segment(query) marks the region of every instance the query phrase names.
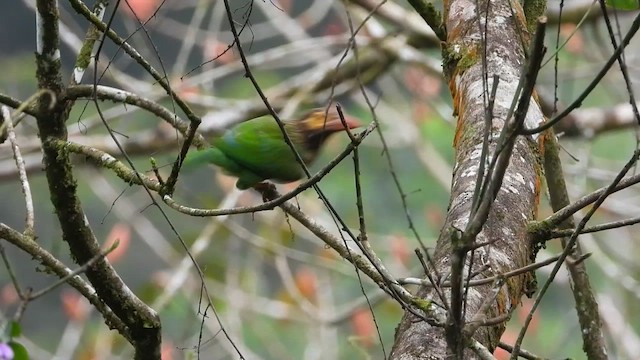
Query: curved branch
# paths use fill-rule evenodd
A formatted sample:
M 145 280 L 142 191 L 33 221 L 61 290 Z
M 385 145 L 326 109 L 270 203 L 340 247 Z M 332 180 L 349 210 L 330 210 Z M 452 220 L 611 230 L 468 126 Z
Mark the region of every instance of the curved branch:
M 134 93 L 120 89 L 107 86 L 99 85 L 95 86 L 91 85 L 75 85 L 68 88 L 65 94 L 65 100 L 74 100 L 80 98 L 93 99 L 94 95 L 100 100 L 110 100 L 115 102 L 133 105 L 146 110 L 164 120 L 186 137 L 188 133 L 189 123 L 182 119 L 176 114 L 154 101 Z M 209 145 L 201 134 L 195 134 L 193 144 L 200 148 Z
M 97 28 L 102 32 L 110 39 L 134 60 L 156 80 L 177 104 L 192 122 L 199 123 L 200 120 L 191 109 L 173 90 L 170 86 L 165 76 L 160 73 L 150 64 L 142 56 L 137 50 L 130 45 L 113 30 L 107 28 L 107 25 L 90 10 L 85 4 L 78 0 L 70 0 L 69 2 L 76 12 L 84 17 Z
M 564 207 L 545 219 L 538 222 L 533 222 L 530 228 L 529 232 L 533 234 L 543 233 L 556 227 L 580 210 L 597 201 L 600 196 L 609 190 L 607 187 L 603 187 L 591 193 L 586 195 L 570 204 Z M 627 188 L 640 182 L 640 174 L 636 174 L 625 178 L 615 185 L 610 191 L 614 193 Z

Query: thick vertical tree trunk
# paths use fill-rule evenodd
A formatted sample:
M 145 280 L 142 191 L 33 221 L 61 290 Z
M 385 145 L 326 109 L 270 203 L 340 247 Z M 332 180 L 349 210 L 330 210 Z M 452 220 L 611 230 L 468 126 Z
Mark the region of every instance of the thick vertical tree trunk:
M 524 15 L 518 2 L 503 0 L 486 1 L 452 0 L 445 3 L 447 40 L 443 50 L 445 74 L 448 78 L 458 119 L 458 127 L 455 140 L 456 156 L 448 215 L 435 249 L 433 274 L 440 274 L 442 281 L 448 281 L 452 271 L 453 240 L 456 232 L 465 230 L 469 221 L 480 164 L 488 98 L 496 76 L 498 80 L 489 139 L 489 160 L 493 156 L 498 138 L 517 93 L 530 37 Z M 540 143 L 536 137 L 518 136 L 500 188 L 482 230 L 475 239 L 475 244 L 485 244 L 464 256 L 464 275 L 473 274 L 473 280 L 495 276 L 528 265 L 532 260 L 532 250 L 529 243 L 526 228 L 528 222 L 534 219 L 537 211 L 540 179 Z M 463 320 L 496 320 L 491 324 L 480 326 L 471 337 L 493 352 L 504 330 L 507 318 L 519 304 L 521 296 L 531 290 L 532 278 L 530 273 L 509 278 L 495 290 L 493 284 L 470 287 L 465 293 L 466 305 Z M 444 326 L 433 326 L 407 312 L 398 327 L 391 359 L 443 359 L 452 355 Z M 534 127 L 543 121 L 543 115 L 537 103 L 532 99 L 525 118 L 525 126 Z M 418 292 L 419 296 L 433 300 L 435 306 L 442 306 L 442 301 L 430 287 L 423 287 Z M 496 290 L 497 295 L 484 314 L 478 312 L 486 298 L 490 299 Z M 451 300 L 450 288 L 443 288 L 447 305 Z M 463 358 L 468 359 L 477 356 L 467 348 Z M 489 84 L 483 86 L 485 74 Z

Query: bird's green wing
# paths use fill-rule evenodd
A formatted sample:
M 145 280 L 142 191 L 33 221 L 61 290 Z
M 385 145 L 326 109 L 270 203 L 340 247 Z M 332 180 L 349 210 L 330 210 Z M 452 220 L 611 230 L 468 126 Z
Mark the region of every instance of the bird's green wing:
M 270 179 L 285 182 L 295 181 L 303 177 L 304 173 L 297 162 L 293 153 L 284 140 L 280 129 L 275 121 L 270 116 L 264 116 L 240 124 L 229 130 L 221 137 L 215 140 L 213 144 L 226 157 L 225 161 L 229 161 L 262 179 Z M 290 130 L 289 135 L 297 150 L 302 151 L 303 147 L 300 143 L 300 134 Z M 244 180 L 239 173 L 240 180 Z M 223 167 L 225 165 L 217 164 Z

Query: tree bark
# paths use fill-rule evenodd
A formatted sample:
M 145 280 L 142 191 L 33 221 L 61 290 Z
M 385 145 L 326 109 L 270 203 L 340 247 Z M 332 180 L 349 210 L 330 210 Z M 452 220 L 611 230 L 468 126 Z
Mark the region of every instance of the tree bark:
M 469 222 L 481 159 L 486 119 L 485 113 L 495 76 L 497 80 L 495 103 L 493 107 L 487 159 L 491 159 L 495 152 L 498 136 L 507 122 L 509 109 L 518 94 L 518 85 L 526 62 L 524 53 L 530 37 L 522 10 L 517 2 L 457 0 L 445 3 L 447 40 L 443 48 L 445 74 L 448 78 L 458 120 L 455 140 L 456 158 L 448 214 L 435 249 L 433 265 L 428 271 L 439 275 L 442 282 L 449 280 L 448 276 L 452 273 L 456 232 L 465 230 Z M 463 275 L 474 274 L 473 280 L 499 275 L 530 264 L 535 256 L 529 242 L 526 225 L 536 217 L 541 173 L 540 162 L 541 143 L 536 136 L 519 136 L 515 139 L 511 156 L 499 190 L 481 230 L 475 239 L 475 244 L 485 244 L 466 254 Z M 522 295 L 531 293 L 535 285 L 531 272 L 506 279 L 496 290 L 492 284 L 464 289 L 466 307 L 463 318 L 465 324 L 471 320 L 485 322 L 492 319 L 505 319 L 480 326 L 471 337 L 493 352 L 505 328 L 506 321 L 519 303 Z M 449 320 L 444 327 L 430 325 L 407 312 L 397 328 L 395 341 L 390 359 L 444 359 L 452 355 L 445 328 L 450 325 Z M 538 104 L 532 98 L 524 122 L 525 127 L 535 127 L 543 121 L 543 115 Z M 433 301 L 433 306 L 443 306 L 442 301 L 431 287 L 422 287 L 417 294 Z M 444 287 L 445 302 L 450 306 L 451 290 Z M 464 359 L 477 358 L 471 350 L 465 349 Z M 478 313 L 486 299 L 492 299 L 486 311 Z M 485 75 L 488 83 L 486 87 L 482 83 Z M 498 291 L 494 299 L 491 294 Z
M 70 252 L 75 262 L 80 265 L 85 264 L 101 254 L 101 248 L 90 226 L 77 193 L 77 182 L 74 176 L 69 153 L 56 145 L 56 141 L 67 140 L 66 122 L 74 101 L 64 99 L 65 88 L 62 81 L 59 45 L 59 13 L 57 1 L 37 0 L 37 44 L 36 59 L 38 87 L 46 91 L 48 95 L 40 98 L 36 119 L 40 138 L 42 142 L 43 164 L 50 194 L 50 200 L 54 207 L 62 232 L 62 236 L 69 246 Z M 122 334 L 135 348 L 135 359 L 160 359 L 161 331 L 160 320 L 157 313 L 134 295 L 104 257 L 100 257 L 84 272 L 100 298 L 126 326 L 127 333 Z

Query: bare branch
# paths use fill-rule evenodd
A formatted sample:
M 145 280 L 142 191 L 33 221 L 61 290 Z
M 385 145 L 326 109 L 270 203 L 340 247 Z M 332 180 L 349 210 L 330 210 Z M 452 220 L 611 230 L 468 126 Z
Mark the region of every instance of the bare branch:
M 0 238 L 4 239 L 27 253 L 60 278 L 66 278 L 72 271 L 50 253 L 45 250 L 32 239 L 24 235 L 4 224 L 0 222 Z M 68 283 L 82 294 L 102 315 L 105 319 L 106 324 L 111 328 L 116 330 L 128 340 L 132 341 L 132 336 L 124 322 L 103 302 L 93 287 L 79 276 L 74 276 L 67 279 Z
M 6 106 L 2 106 L 1 110 L 2 114 L 3 125 L 6 124 L 8 133 L 8 138 L 11 144 L 17 169 L 18 169 L 19 177 L 20 182 L 25 201 L 26 211 L 26 222 L 24 234 L 29 237 L 34 238 L 35 232 L 34 228 L 35 224 L 35 218 L 31 191 L 25 168 L 25 163 L 22 157 L 19 146 L 17 142 L 13 126 L 13 121 L 9 112 L 9 110 Z

